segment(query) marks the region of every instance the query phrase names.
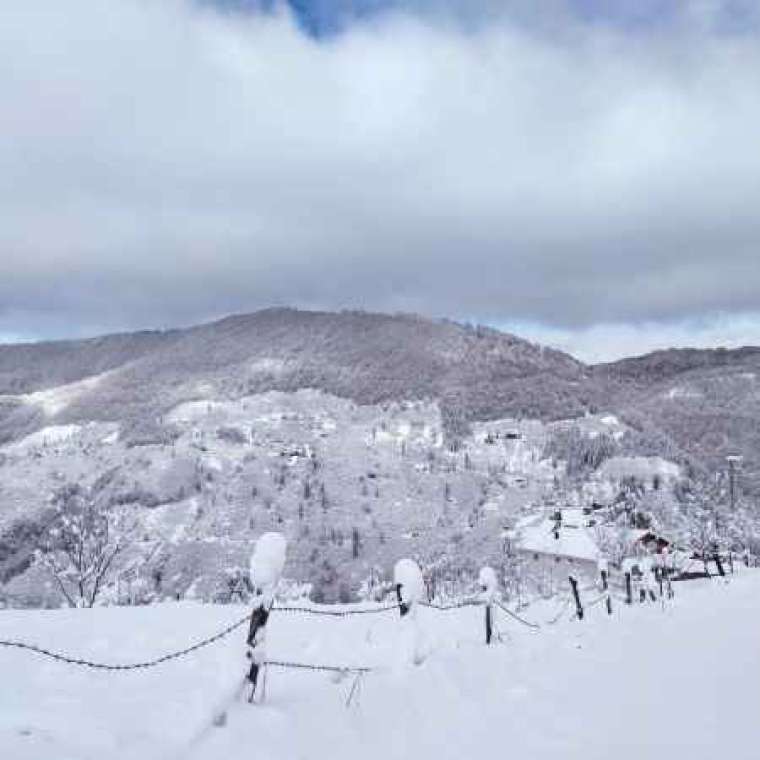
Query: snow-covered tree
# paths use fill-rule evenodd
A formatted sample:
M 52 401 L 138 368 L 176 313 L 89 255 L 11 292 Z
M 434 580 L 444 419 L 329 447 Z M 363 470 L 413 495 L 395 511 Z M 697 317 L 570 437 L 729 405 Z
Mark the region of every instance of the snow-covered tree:
M 37 560 L 49 570 L 63 596 L 71 607 L 92 607 L 112 574 L 116 558 L 127 546 L 135 527 L 100 509 L 89 492 L 78 485 L 67 485 L 58 491 L 54 498 L 55 514 L 37 552 Z
M 594 534 L 595 540 L 602 554 L 609 562 L 613 567 L 620 568 L 624 559 L 632 554 L 632 547 L 629 535 L 629 531 L 625 524 L 618 522 L 610 525 L 596 527 Z
M 565 430 L 557 431 L 546 444 L 543 453 L 543 458 L 555 460 L 565 460 L 567 475 L 571 477 L 580 477 L 599 468 L 604 461 L 617 453 L 618 448 L 615 439 L 606 434 L 592 436 L 586 435 L 577 425 Z

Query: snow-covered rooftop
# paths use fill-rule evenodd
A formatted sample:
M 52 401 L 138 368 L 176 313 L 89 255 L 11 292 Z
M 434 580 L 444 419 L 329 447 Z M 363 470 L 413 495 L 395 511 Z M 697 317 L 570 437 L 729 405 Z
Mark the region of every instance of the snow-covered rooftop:
M 525 551 L 542 554 L 547 554 L 591 561 L 597 561 L 600 556 L 599 548 L 587 529 L 580 524 L 576 526 L 567 524 L 564 520 L 558 531 L 558 539 L 555 535 L 555 521 L 546 519 L 533 526 L 528 526 L 521 531 L 518 541 L 519 548 Z

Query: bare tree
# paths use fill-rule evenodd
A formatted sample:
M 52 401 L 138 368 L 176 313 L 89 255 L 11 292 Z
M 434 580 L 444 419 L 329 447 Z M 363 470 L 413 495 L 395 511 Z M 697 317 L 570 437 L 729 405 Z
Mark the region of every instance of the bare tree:
M 602 554 L 610 563 L 614 568 L 620 568 L 624 559 L 633 553 L 633 545 L 630 536 L 628 526 L 617 523 L 612 525 L 602 526 L 597 526 L 594 530 L 594 538 Z
M 126 547 L 133 529 L 125 524 L 118 524 L 115 518 L 98 508 L 91 494 L 77 485 L 68 485 L 59 491 L 54 499 L 55 515 L 42 541 L 37 553 L 38 560 L 49 570 L 63 596 L 71 607 L 92 607 L 97 599 L 112 571 L 115 559 Z
M 695 554 L 701 557 L 707 573 L 709 556 L 718 551 L 722 532 L 720 518 L 725 496 L 719 479 L 700 481 L 693 480 L 681 485 L 679 494 L 685 518 L 683 538 Z

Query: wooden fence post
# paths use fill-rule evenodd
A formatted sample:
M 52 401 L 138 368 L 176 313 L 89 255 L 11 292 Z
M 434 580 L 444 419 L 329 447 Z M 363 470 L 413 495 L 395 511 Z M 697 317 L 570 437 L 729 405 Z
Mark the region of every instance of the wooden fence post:
M 609 587 L 608 562 L 605 558 L 600 558 L 598 561 L 598 566 L 600 574 L 603 593 L 606 597 L 605 601 L 608 614 L 612 615 L 612 603 L 610 589 Z
M 602 570 L 601 573 L 603 591 L 606 592 L 606 607 L 608 614 L 612 615 L 612 603 L 610 591 L 609 586 L 608 575 L 607 570 Z
M 660 569 L 661 582 L 664 587 L 664 592 L 667 599 L 672 599 L 674 595 L 670 578 L 671 572 L 671 568 L 669 562 L 669 553 L 666 546 L 662 551 L 662 563 Z
M 481 588 L 483 601 L 485 605 L 485 638 L 487 646 L 491 643 L 493 632 L 493 614 L 492 609 L 493 601 L 495 597 L 498 583 L 495 571 L 490 567 L 486 566 L 481 569 L 479 575 L 479 584 Z
M 262 534 L 257 541 L 250 563 L 250 578 L 252 585 L 256 590 L 255 605 L 251 616 L 247 640 L 248 649 L 247 656 L 252 661 L 247 678 L 251 685 L 248 702 L 252 702 L 256 693 L 260 671 L 266 660 L 266 627 L 273 604 L 275 591 L 284 567 L 287 543 L 283 535 L 275 532 Z
M 573 576 L 569 576 L 569 580 L 576 605 L 576 613 L 579 620 L 583 620 L 584 615 L 584 611 L 581 602 L 578 589 L 578 582 Z
M 402 595 L 402 583 L 396 583 L 395 587 L 397 600 L 399 604 L 400 616 L 403 617 L 409 613 L 410 609 L 410 605 L 404 602 Z
M 421 569 L 417 563 L 410 559 L 400 559 L 394 567 L 394 583 L 399 604 L 400 614 L 404 627 L 408 645 L 408 652 L 406 656 L 415 664 L 420 664 L 424 658 L 421 643 L 421 634 L 417 620 L 417 603 L 423 599 L 424 591 L 424 581 Z
M 268 621 L 270 608 L 267 608 L 267 601 L 264 595 L 260 593 L 257 596 L 258 604 L 254 609 L 251 616 L 247 640 L 248 648 L 248 656 L 251 661 L 249 672 L 247 677 L 251 687 L 248 701 L 253 702 L 257 687 L 260 670 L 262 666 L 261 659 L 264 652 L 265 636 L 265 627 Z

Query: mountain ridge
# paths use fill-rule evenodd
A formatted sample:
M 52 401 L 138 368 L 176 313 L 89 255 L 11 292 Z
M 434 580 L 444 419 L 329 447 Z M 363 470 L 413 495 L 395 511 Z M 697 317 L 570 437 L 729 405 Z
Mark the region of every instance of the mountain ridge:
M 109 334 L 88 339 L 0 345 L 0 442 L 9 443 L 48 425 L 101 421 L 118 422 L 136 433 L 136 442 L 170 436 L 160 422 L 177 404 L 207 397 L 234 399 L 255 393 L 313 388 L 365 405 L 404 400 L 435 400 L 440 406 L 446 431 L 452 438 L 466 434 L 473 422 L 508 417 L 553 420 L 578 417 L 603 410 L 621 415 L 636 427 L 658 429 L 707 468 L 716 468 L 725 455 L 736 449 L 760 472 L 760 438 L 754 434 L 755 420 L 760 421 L 760 400 L 752 376 L 760 374 L 760 348 L 714 349 L 675 348 L 598 364 L 586 364 L 568 354 L 493 328 L 405 313 L 389 314 L 351 310 L 336 312 L 276 307 L 234 315 L 190 327 Z M 46 392 L 62 387 L 64 399 L 46 405 Z
M 67 349 L 82 349 L 132 340 L 159 343 L 212 327 L 238 323 L 257 317 L 268 315 L 275 317 L 292 314 L 307 316 L 326 316 L 357 315 L 390 319 L 409 319 L 431 324 L 448 325 L 464 329 L 489 332 L 535 346 L 538 350 L 568 357 L 578 364 L 600 372 L 614 370 L 627 375 L 634 375 L 636 367 L 669 366 L 675 371 L 686 371 L 699 367 L 727 365 L 760 355 L 760 346 L 748 344 L 731 348 L 723 346 L 705 347 L 687 346 L 671 347 L 600 362 L 584 362 L 570 352 L 544 345 L 489 325 L 476 324 L 445 318 L 434 318 L 411 312 L 379 312 L 351 309 L 335 311 L 304 309 L 286 306 L 273 306 L 250 312 L 238 312 L 188 326 L 157 329 L 123 330 L 102 333 L 82 338 L 41 339 L 0 343 L 0 392 L 6 393 L 3 384 L 3 365 L 12 354 L 18 356 L 35 352 L 46 352 L 65 355 Z M 684 361 L 666 361 L 675 358 Z
M 364 404 L 403 399 L 439 399 L 447 411 L 448 426 L 453 432 L 470 421 L 508 412 L 548 418 L 581 413 L 587 404 L 585 393 L 578 390 L 587 381 L 587 367 L 568 355 L 489 328 L 473 327 L 443 320 L 436 321 L 415 315 L 388 315 L 356 311 L 334 313 L 278 308 L 230 316 L 213 322 L 178 330 L 115 335 L 81 341 L 0 346 L 0 393 L 17 397 L 104 374 L 103 380 L 81 394 L 55 419 L 64 422 L 164 414 L 173 406 L 198 395 L 191 386 L 203 386 L 224 397 L 238 397 L 246 393 L 314 387 Z M 17 437 L 6 409 L 5 423 L 0 419 L 0 436 L 7 441 Z M 542 400 L 536 393 L 542 386 L 548 392 Z M 39 421 L 22 426 L 25 434 Z

